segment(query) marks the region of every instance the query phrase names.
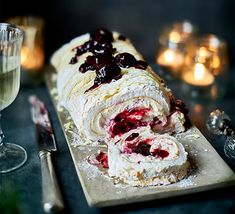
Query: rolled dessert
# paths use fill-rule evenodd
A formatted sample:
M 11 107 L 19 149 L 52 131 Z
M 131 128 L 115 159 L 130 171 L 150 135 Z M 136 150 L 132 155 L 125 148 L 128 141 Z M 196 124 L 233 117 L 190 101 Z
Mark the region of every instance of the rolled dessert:
M 170 90 L 166 86 L 164 82 L 151 68 L 143 59 L 128 39 L 116 32 L 110 32 L 105 29 L 97 29 L 96 31 L 79 36 L 63 46 L 55 52 L 51 59 L 51 63 L 58 72 L 57 86 L 60 103 L 69 111 L 81 137 L 88 143 L 106 140 L 107 136 L 111 139 L 117 136 L 121 136 L 130 131 L 140 127 L 148 127 L 156 133 L 178 133 L 184 131 L 185 116 L 184 115 L 185 109 L 183 103 L 174 99 Z
M 167 134 L 158 135 L 145 127 L 141 127 L 124 134 L 120 137 L 117 136 L 110 141 L 108 147 L 108 163 L 109 167 L 108 172 L 111 177 L 115 177 L 127 184 L 134 186 L 165 185 L 174 183 L 184 178 L 188 173 L 190 165 L 187 159 L 187 155 L 182 144 L 178 142 L 175 138 Z

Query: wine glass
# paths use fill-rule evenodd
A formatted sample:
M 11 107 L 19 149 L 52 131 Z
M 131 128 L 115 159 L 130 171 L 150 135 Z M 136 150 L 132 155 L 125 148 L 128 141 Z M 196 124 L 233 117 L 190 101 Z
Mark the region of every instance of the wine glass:
M 15 99 L 18 93 L 20 84 L 20 52 L 22 43 L 23 35 L 23 31 L 14 25 L 4 23 L 0 23 L 0 112 L 12 103 Z M 27 154 L 24 148 L 18 145 L 10 143 L 6 143 L 4 139 L 4 135 L 0 124 L 0 173 L 6 173 L 14 170 L 20 167 L 24 164 L 27 159 Z

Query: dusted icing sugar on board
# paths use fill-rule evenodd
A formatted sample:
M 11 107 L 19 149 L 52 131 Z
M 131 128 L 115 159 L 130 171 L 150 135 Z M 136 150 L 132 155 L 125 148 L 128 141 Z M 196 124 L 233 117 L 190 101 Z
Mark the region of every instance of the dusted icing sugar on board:
M 90 146 L 84 146 L 86 142 L 80 142 L 84 140 L 80 138 L 68 112 L 64 109 L 59 107 L 58 104 L 54 73 L 53 68 L 48 67 L 45 77 L 46 83 L 59 117 L 74 164 L 86 198 L 89 205 L 99 207 L 130 203 L 135 202 L 152 200 L 180 195 L 188 194 L 221 187 L 224 186 L 234 184 L 235 180 L 235 176 L 234 173 L 223 160 L 196 127 L 192 127 L 186 132 L 176 136 L 180 143 L 184 145 L 185 149 L 189 154 L 189 159 L 193 169 L 189 177 L 177 183 L 165 186 L 133 187 L 118 182 L 109 178 L 106 170 L 101 170 L 95 166 L 91 165 L 87 162 L 87 157 L 97 152 L 98 149 L 102 150 L 106 149 L 104 145 Z

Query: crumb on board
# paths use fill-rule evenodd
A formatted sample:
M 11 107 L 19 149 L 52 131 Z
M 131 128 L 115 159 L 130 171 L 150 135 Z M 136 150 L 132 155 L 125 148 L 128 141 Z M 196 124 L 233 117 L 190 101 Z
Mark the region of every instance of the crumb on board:
M 57 80 L 58 73 L 57 75 L 57 73 L 53 73 L 51 76 L 51 80 L 52 82 L 56 82 Z
M 64 110 L 62 106 L 61 105 L 57 105 L 57 111 L 59 112 L 63 112 Z
M 67 133 L 67 131 L 74 128 L 74 123 L 72 122 L 68 122 L 64 124 L 64 129 Z
M 57 94 L 57 90 L 56 87 L 53 87 L 50 91 L 51 95 L 53 95 L 53 96 Z

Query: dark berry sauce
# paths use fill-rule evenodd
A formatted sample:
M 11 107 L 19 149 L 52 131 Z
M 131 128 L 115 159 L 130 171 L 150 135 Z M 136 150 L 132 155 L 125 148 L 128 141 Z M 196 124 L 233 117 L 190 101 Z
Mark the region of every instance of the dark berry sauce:
M 144 142 L 139 142 L 137 146 L 132 149 L 132 152 L 135 153 L 140 154 L 144 156 L 148 156 L 151 155 L 150 151 L 149 151 L 151 146 L 152 145 L 150 145 L 143 141 Z
M 128 53 L 121 53 L 117 55 L 116 54 L 115 59 L 116 63 L 121 67 L 125 68 L 134 67 L 140 69 L 146 69 L 148 65 L 145 61 L 137 60 L 136 59 L 134 56 Z
M 79 67 L 79 71 L 82 73 L 84 73 L 88 71 L 89 70 L 94 70 L 94 67 L 90 65 L 86 62 L 84 63 Z
M 83 54 L 87 52 L 91 52 L 94 54 L 101 54 L 108 53 L 112 54 L 114 51 L 113 46 L 112 48 L 113 37 L 112 33 L 107 30 L 103 28 L 100 28 L 95 31 L 91 33 L 90 34 L 90 40 L 79 46 L 76 46 L 78 47 L 72 49 L 72 51 L 76 51 L 75 55 L 70 62 L 70 64 L 74 64 L 78 61 L 74 59 L 76 58 Z
M 139 127 L 146 126 L 148 125 L 148 122 L 144 121 L 143 119 L 146 114 L 150 109 L 146 108 L 144 109 L 138 109 L 126 110 L 118 114 L 115 118 L 111 120 L 109 128 L 109 132 L 111 136 L 112 137 L 119 136 L 133 129 L 135 129 Z
M 115 60 L 118 66 L 119 65 L 121 67 L 126 68 L 133 67 L 135 65 L 136 61 L 135 57 L 132 55 L 128 53 L 122 53 L 118 54 L 116 57 L 115 55 Z
M 177 111 L 179 111 L 185 114 L 185 116 L 188 112 L 188 110 L 185 105 L 183 101 L 179 99 L 176 99 L 176 100 L 172 97 L 170 102 L 171 108 L 171 112 L 173 113 Z
M 96 42 L 99 43 L 104 41 L 105 42 L 109 42 L 109 43 L 113 42 L 113 36 L 111 32 L 104 28 L 99 28 L 97 29 L 93 32 L 90 34 L 91 40 Z
M 95 77 L 93 86 L 92 86 L 88 89 L 85 91 L 87 92 L 95 88 L 104 83 L 108 83 L 112 81 L 112 80 L 116 80 L 120 79 L 122 75 L 121 74 L 121 69 L 114 63 L 110 63 L 108 64 L 107 64 L 100 69 L 98 70 L 96 70 L 96 77 Z
M 91 50 L 92 53 L 95 54 L 103 54 L 108 53 L 112 54 L 116 49 L 114 49 L 111 43 L 104 42 L 102 43 L 97 43 L 96 46 L 95 44 Z
M 77 56 L 73 56 L 75 57 L 72 57 L 69 64 L 76 64 L 78 61 Z
M 76 52 L 74 57 L 70 60 L 69 64 L 76 64 L 78 61 L 78 57 L 83 54 L 87 52 L 92 52 L 93 55 L 87 57 L 85 62 L 79 67 L 79 72 L 84 73 L 90 70 L 96 70 L 96 77 L 92 86 L 84 92 L 87 92 L 94 89 L 100 85 L 105 83 L 109 83 L 113 80 L 119 80 L 122 76 L 120 67 L 126 68 L 133 67 L 140 69 L 146 69 L 148 65 L 145 61 L 136 60 L 134 56 L 128 53 L 124 53 L 118 54 L 114 59 L 113 55 L 116 50 L 111 43 L 114 41 L 113 34 L 105 28 L 99 28 L 90 34 L 90 40 L 79 46 L 71 50 Z M 118 39 L 125 40 L 125 37 L 119 35 Z
M 97 71 L 106 65 L 114 63 L 114 59 L 112 55 L 108 54 L 102 54 L 98 55 L 94 55 L 90 56 L 87 57 L 85 62 L 80 66 L 79 71 L 83 73 L 89 70 L 95 70 Z
M 132 133 L 132 134 L 128 136 L 125 140 L 126 141 L 131 141 L 135 139 L 139 136 L 139 133 Z

